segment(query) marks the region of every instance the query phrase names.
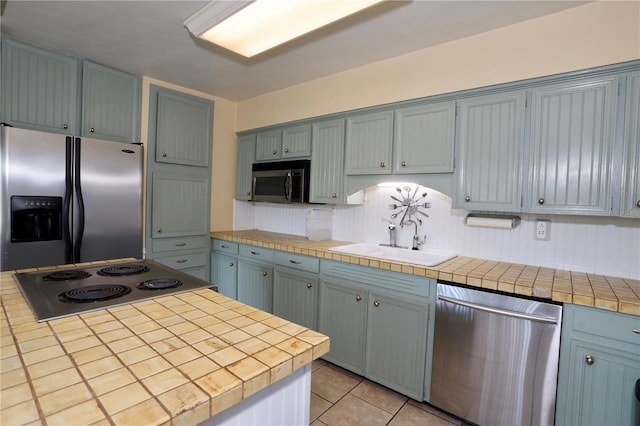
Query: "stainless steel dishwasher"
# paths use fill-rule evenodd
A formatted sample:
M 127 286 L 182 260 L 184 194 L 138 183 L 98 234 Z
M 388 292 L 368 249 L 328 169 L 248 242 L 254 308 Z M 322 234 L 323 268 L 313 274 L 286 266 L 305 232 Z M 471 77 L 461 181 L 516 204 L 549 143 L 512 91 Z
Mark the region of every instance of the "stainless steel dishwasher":
M 429 403 L 466 420 L 481 425 L 554 425 L 562 306 L 490 292 L 480 291 L 439 282 L 437 288 L 433 360 Z

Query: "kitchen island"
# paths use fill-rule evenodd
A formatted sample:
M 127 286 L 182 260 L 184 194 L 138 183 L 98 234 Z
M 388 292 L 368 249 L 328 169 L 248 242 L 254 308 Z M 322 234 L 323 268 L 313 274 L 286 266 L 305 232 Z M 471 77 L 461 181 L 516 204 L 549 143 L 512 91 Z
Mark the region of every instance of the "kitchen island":
M 143 424 L 147 425 L 215 423 L 222 415 L 226 419 L 254 409 L 272 394 L 277 395 L 275 404 L 280 403 L 287 391 L 301 396 L 295 401 L 289 398 L 287 409 L 306 421 L 309 411 L 310 363 L 329 351 L 329 337 L 249 306 L 207 289 L 181 293 L 45 322 L 38 323 L 13 279 L 14 272 L 1 272 L 0 276 L 1 326 L 0 368 L 1 424 Z

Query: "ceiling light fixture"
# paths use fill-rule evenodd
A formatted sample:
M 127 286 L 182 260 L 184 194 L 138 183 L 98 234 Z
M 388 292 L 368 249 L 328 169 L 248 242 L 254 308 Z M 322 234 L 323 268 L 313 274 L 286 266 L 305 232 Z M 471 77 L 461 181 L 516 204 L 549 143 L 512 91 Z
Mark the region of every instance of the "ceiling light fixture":
M 319 28 L 367 8 L 385 0 L 252 0 L 242 1 L 214 0 L 186 20 L 184 24 L 192 34 L 201 38 L 247 57 L 251 57 Z

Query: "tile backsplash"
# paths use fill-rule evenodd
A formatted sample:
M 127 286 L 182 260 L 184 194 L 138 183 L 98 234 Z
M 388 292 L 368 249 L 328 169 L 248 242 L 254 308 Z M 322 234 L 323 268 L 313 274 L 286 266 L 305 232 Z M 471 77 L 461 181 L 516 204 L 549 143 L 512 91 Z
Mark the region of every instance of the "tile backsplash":
M 521 223 L 514 229 L 481 228 L 466 226 L 464 220 L 468 212 L 451 208 L 451 197 L 431 189 L 420 187 L 419 193 L 428 192 L 426 199 L 432 207 L 424 211 L 430 216 L 423 219 L 423 225 L 418 227 L 418 233 L 421 239 L 426 236 L 426 243 L 420 248 L 430 248 L 455 252 L 460 255 L 510 262 L 628 278 L 640 279 L 640 226 L 637 219 L 625 219 L 610 217 L 568 216 L 528 214 L 520 213 Z M 318 205 L 289 206 L 280 204 L 256 203 L 234 201 L 234 230 L 254 229 L 305 236 L 306 232 L 306 215 L 311 208 L 329 209 L 333 211 L 332 239 L 344 241 L 377 243 L 389 243 L 388 223 L 393 212 L 389 205 L 395 202 L 389 196 L 398 196 L 395 187 L 375 186 L 366 189 L 364 205 L 335 207 Z M 549 241 L 533 239 L 536 219 L 550 219 Z M 403 228 L 398 227 L 397 244 L 411 247 L 414 230 L 414 225 L 408 225 Z

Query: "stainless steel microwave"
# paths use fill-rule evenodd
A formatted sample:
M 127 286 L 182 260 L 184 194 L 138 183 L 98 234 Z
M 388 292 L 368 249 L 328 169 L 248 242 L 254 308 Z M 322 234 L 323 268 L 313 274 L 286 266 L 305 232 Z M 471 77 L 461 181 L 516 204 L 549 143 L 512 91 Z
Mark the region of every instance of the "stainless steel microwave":
M 262 163 L 254 163 L 252 166 L 252 201 L 259 201 L 279 203 L 305 203 L 309 202 L 309 190 L 310 160 L 298 160 L 294 161 L 289 161 Z

